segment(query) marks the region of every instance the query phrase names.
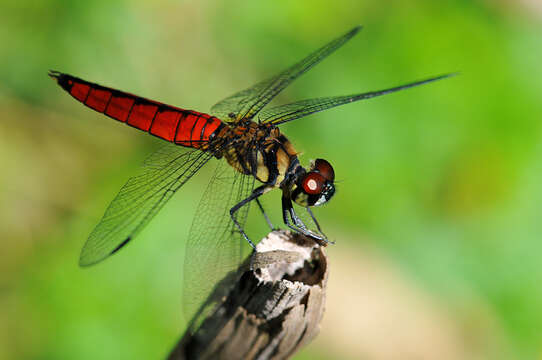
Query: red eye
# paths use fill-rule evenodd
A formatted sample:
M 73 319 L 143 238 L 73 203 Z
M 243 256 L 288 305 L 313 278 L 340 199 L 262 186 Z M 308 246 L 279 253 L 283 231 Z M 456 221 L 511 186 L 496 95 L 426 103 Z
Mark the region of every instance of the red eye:
M 333 168 L 329 162 L 323 159 L 316 159 L 314 163 L 314 170 L 317 170 L 325 179 L 329 181 L 333 181 L 334 179 L 334 172 Z
M 325 180 L 323 176 L 318 173 L 314 172 L 309 172 L 304 178 L 302 183 L 303 189 L 306 194 L 313 195 L 321 193 L 324 186 Z

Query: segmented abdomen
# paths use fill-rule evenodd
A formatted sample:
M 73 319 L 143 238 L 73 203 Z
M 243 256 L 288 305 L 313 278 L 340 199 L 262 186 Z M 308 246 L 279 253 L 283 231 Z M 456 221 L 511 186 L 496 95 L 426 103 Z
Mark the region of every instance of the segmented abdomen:
M 190 110 L 186 110 L 147 99 L 131 94 L 89 82 L 67 74 L 52 71 L 48 74 L 57 81 L 59 85 L 79 101 L 91 108 L 112 118 L 171 142 L 188 147 L 202 148 L 211 136 L 222 124 L 221 120 L 210 115 Z

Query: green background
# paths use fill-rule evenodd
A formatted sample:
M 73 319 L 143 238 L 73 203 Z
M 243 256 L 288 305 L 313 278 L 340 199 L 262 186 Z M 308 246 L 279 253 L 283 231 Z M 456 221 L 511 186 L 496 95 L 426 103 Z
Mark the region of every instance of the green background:
M 542 126 L 542 6 L 535 1 L 333 1 L 221 1 L 3 1 L 0 5 L 0 292 L 0 359 L 143 359 L 164 357 L 182 333 L 184 322 L 180 312 L 182 260 L 187 232 L 210 171 L 206 170 L 187 184 L 130 246 L 106 262 L 86 270 L 76 266 L 80 247 L 118 189 L 160 141 L 88 110 L 65 94 L 45 75 L 50 68 L 178 106 L 205 111 L 218 100 L 276 73 L 359 23 L 365 29 L 339 51 L 279 95 L 278 102 L 375 90 L 448 72 L 461 71 L 460 76 L 404 92 L 338 108 L 284 125 L 282 129 L 302 154 L 301 161 L 323 156 L 335 165 L 338 193 L 328 205 L 316 211 L 326 233 L 338 243 L 330 249 L 331 275 L 327 311 L 320 337 L 295 357 L 300 359 L 355 358 L 379 359 L 400 358 L 539 359 L 542 354 Z M 278 224 L 278 197 L 268 200 Z

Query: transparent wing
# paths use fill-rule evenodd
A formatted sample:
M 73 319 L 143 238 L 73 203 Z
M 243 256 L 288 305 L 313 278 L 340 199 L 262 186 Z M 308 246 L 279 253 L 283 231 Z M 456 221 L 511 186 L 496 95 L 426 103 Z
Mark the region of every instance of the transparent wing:
M 376 91 L 346 96 L 328 97 L 305 100 L 270 108 L 262 111 L 259 116 L 259 120 L 263 122 L 270 122 L 277 125 L 303 117 L 318 112 L 341 105 L 375 97 L 391 93 L 410 88 L 446 78 L 457 74 L 447 74 L 423 80 L 403 85 L 383 90 Z
M 357 26 L 344 35 L 334 40 L 284 71 L 245 90 L 239 92 L 223 100 L 216 104 L 211 108 L 211 112 L 216 116 L 224 120 L 237 121 L 247 118 L 251 119 L 281 91 L 297 78 L 339 48 L 361 30 L 361 26 Z
M 106 258 L 116 252 L 130 241 L 153 217 L 181 186 L 193 176 L 212 156 L 208 153 L 171 144 L 167 144 L 154 153 L 145 160 L 140 174 L 130 178 L 110 204 L 101 220 L 91 233 L 81 252 L 80 261 L 80 266 L 86 266 L 94 264 Z
M 244 257 L 252 250 L 247 242 L 236 229 L 229 212 L 232 207 L 250 195 L 254 187 L 255 177 L 244 175 L 234 171 L 225 161 L 220 161 L 210 182 L 198 206 L 189 235 L 186 249 L 183 276 L 183 312 L 187 319 L 196 319 L 191 328 L 199 326 L 199 322 L 214 306 L 216 301 L 221 297 L 216 295 L 221 289 L 217 289 L 219 280 L 223 278 L 230 272 L 237 269 Z M 244 228 L 250 204 L 249 202 L 237 212 L 237 219 Z M 213 291 L 215 296 L 212 300 L 204 302 Z

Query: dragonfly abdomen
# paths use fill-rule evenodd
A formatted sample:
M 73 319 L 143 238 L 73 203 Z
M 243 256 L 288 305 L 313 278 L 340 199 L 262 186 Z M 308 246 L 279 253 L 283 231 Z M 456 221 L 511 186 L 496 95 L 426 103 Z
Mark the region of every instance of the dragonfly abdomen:
M 52 71 L 49 75 L 57 81 L 60 86 L 76 99 L 92 109 L 110 117 L 163 139 L 183 146 L 197 148 L 205 148 L 207 143 L 222 125 L 222 121 L 215 117 L 195 111 L 182 109 L 144 98 L 125 92 L 106 87 L 80 79 L 70 75 Z

